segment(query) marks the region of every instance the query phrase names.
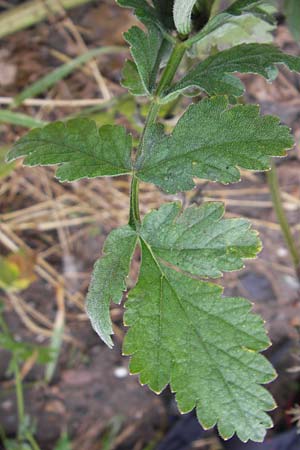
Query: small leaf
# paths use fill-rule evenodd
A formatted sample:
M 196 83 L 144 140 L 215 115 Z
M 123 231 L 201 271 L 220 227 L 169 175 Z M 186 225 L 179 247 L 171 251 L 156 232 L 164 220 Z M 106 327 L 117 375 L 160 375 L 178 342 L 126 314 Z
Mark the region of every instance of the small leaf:
M 149 244 L 157 257 L 191 274 L 206 277 L 220 277 L 223 271 L 231 271 L 243 268 L 243 258 L 254 258 L 262 247 L 256 232 L 250 230 L 250 223 L 243 219 L 222 219 L 224 212 L 224 204 L 216 202 L 208 202 L 199 207 L 190 207 L 181 212 L 181 203 L 169 203 L 162 206 L 159 210 L 151 212 L 145 216 L 140 233 L 141 237 Z
M 259 116 L 259 107 L 252 105 L 238 105 L 230 108 L 227 100 L 224 96 L 209 99 L 205 99 L 189 108 L 178 122 L 171 135 L 164 135 L 162 126 L 156 125 L 150 128 L 144 139 L 145 150 L 136 163 L 137 176 L 144 181 L 153 183 L 170 193 L 191 189 L 194 185 L 193 178 L 198 177 L 220 182 L 227 183 L 239 181 L 240 175 L 238 167 L 251 170 L 269 170 L 271 156 L 283 156 L 286 150 L 292 147 L 293 140 L 287 127 L 279 126 L 279 119 L 271 116 Z
M 134 26 L 123 35 L 130 46 L 131 53 L 135 62 L 136 67 L 145 91 L 150 95 L 155 87 L 156 76 L 159 68 L 159 51 L 163 40 L 160 32 L 156 27 L 150 26 L 148 34 L 138 27 Z
M 55 122 L 43 128 L 35 129 L 17 141 L 8 155 L 8 162 L 25 155 L 24 164 L 29 166 L 58 164 L 57 177 L 62 181 L 72 181 L 86 177 L 113 176 L 130 173 L 131 169 L 131 137 L 127 135 L 124 127 L 107 125 L 97 129 L 95 122 L 87 119 L 74 119 L 65 123 Z
M 141 384 L 148 384 L 151 389 L 158 393 L 169 383 L 177 401 L 180 410 L 184 413 L 196 407 L 198 419 L 205 429 L 218 425 L 220 435 L 226 440 L 236 432 L 241 441 L 262 441 L 265 435 L 265 429 L 272 427 L 272 421 L 265 412 L 273 409 L 275 405 L 271 395 L 260 385 L 271 381 L 275 376 L 274 370 L 268 361 L 258 353 L 269 346 L 262 319 L 250 312 L 251 306 L 247 300 L 240 298 L 221 298 L 222 288 L 213 284 L 189 278 L 161 264 L 158 260 L 153 249 L 142 240 L 142 264 L 138 284 L 131 292 L 126 303 L 125 324 L 130 327 L 125 339 L 123 350 L 125 355 L 131 355 L 130 369 L 131 373 L 139 373 Z
M 280 49 L 268 44 L 242 44 L 211 56 L 192 69 L 184 78 L 171 88 L 164 101 L 169 101 L 169 98 L 179 94 L 192 87 L 206 91 L 209 95 L 218 94 L 224 94 L 238 96 L 242 95 L 244 91 L 244 87 L 241 81 L 229 74 L 234 72 L 245 73 L 253 73 L 261 75 L 270 80 L 274 79 L 277 74 L 276 64 L 285 64 L 290 70 L 300 72 L 300 58 L 283 53 Z
M 174 0 L 174 8 L 173 12 L 175 25 L 178 32 L 183 35 L 188 35 L 192 28 L 192 22 L 191 17 L 193 8 L 197 0 Z
M 142 82 L 136 65 L 133 61 L 127 60 L 125 63 L 122 74 L 122 83 L 121 83 L 123 87 L 127 88 L 132 95 L 141 96 L 147 95 L 147 92 Z
M 111 348 L 113 345 L 110 335 L 113 333 L 109 310 L 110 302 L 120 303 L 122 299 L 122 294 L 126 287 L 125 280 L 128 275 L 130 262 L 136 245 L 137 235 L 128 225 L 121 228 L 113 230 L 106 240 L 103 249 L 104 256 L 98 260 L 95 264 L 86 304 L 87 312 L 93 327 L 103 341 Z
M 300 40 L 300 4 L 299 0 L 285 0 L 284 6 L 284 10 L 287 20 L 287 22 L 289 29 L 293 35 L 294 39 L 298 41 Z

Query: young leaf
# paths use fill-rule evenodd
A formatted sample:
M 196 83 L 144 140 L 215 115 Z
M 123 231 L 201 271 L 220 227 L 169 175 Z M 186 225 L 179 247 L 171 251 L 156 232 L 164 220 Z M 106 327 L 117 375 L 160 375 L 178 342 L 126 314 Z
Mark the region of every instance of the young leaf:
M 241 81 L 229 74 L 234 72 L 245 73 L 253 73 L 261 75 L 270 80 L 274 79 L 277 74 L 276 64 L 285 64 L 290 70 L 300 72 L 300 58 L 295 56 L 289 55 L 284 53 L 279 49 L 271 45 L 265 44 L 242 44 L 211 56 L 202 62 L 198 64 L 180 81 L 171 88 L 163 101 L 168 101 L 191 87 L 200 89 L 206 91 L 209 95 L 218 94 L 224 94 L 238 96 L 242 95 L 244 91 L 244 87 Z
M 216 97 L 209 99 L 205 99 L 189 108 L 178 122 L 172 134 L 168 136 L 164 135 L 162 126 L 156 125 L 149 128 L 144 140 L 145 150 L 136 163 L 137 175 L 141 180 L 155 184 L 167 192 L 172 193 L 193 188 L 193 178 L 197 177 L 225 183 L 240 181 L 239 167 L 251 170 L 268 170 L 271 156 L 281 156 L 285 154 L 285 150 L 291 148 L 293 144 L 293 140 L 287 127 L 279 125 L 279 119 L 271 116 L 259 116 L 259 107 L 252 105 L 238 105 L 230 108 L 226 97 Z
M 211 19 L 207 23 L 200 32 L 190 38 L 187 42 L 189 46 L 193 45 L 204 38 L 230 22 L 234 17 L 250 13 L 259 18 L 268 22 L 273 23 L 274 21 L 273 17 L 261 6 L 264 2 L 261 0 L 237 0 L 228 8 L 215 16 Z
M 155 85 L 156 77 L 159 66 L 159 52 L 163 39 L 159 30 L 153 26 L 149 26 L 149 30 L 148 34 L 138 27 L 134 26 L 123 35 L 130 46 L 132 56 L 135 62 L 135 66 L 134 70 L 138 72 L 145 91 L 150 95 Z
M 131 139 L 123 127 L 107 125 L 97 129 L 95 122 L 87 119 L 74 119 L 65 123 L 56 122 L 45 127 L 33 130 L 17 141 L 8 155 L 8 162 L 25 155 L 24 164 L 32 166 L 59 164 L 56 175 L 61 181 L 72 181 L 86 177 L 115 176 L 131 172 Z
M 188 52 L 191 58 L 198 58 L 199 60 L 203 60 L 208 57 L 217 50 L 222 51 L 235 46 L 248 43 L 266 43 L 271 44 L 273 41 L 273 33 L 276 28 L 275 24 L 271 24 L 250 13 L 248 13 L 238 16 L 232 16 L 230 20 L 191 47 Z
M 213 284 L 189 278 L 159 263 L 154 251 L 142 240 L 142 263 L 139 282 L 130 294 L 126 303 L 125 324 L 130 327 L 124 342 L 123 353 L 131 356 L 130 373 L 140 373 L 141 384 L 148 384 L 153 391 L 160 392 L 169 382 L 176 395 L 177 402 L 181 411 L 185 413 L 196 407 L 198 419 L 206 430 L 217 424 L 221 436 L 227 440 L 236 432 L 239 438 L 245 442 L 250 439 L 261 442 L 265 435 L 265 429 L 272 427 L 272 421 L 265 412 L 274 408 L 274 402 L 270 394 L 260 385 L 271 381 L 275 376 L 274 370 L 265 358 L 258 353 L 270 345 L 264 329 L 262 320 L 250 312 L 251 304 L 243 298 L 221 298 L 222 288 Z
M 110 302 L 120 303 L 122 299 L 122 294 L 126 287 L 125 280 L 128 275 L 130 262 L 136 245 L 137 235 L 128 225 L 121 228 L 113 230 L 109 235 L 105 242 L 103 249 L 104 256 L 95 263 L 92 279 L 87 297 L 86 309 L 94 329 L 100 337 L 109 347 L 114 346 L 110 336 L 113 333 L 109 310 Z
M 191 17 L 193 8 L 197 0 L 174 0 L 174 7 L 173 11 L 174 21 L 176 28 L 179 33 L 183 35 L 188 35 L 192 28 L 192 22 Z
M 216 202 L 208 202 L 199 207 L 190 207 L 181 212 L 181 203 L 171 203 L 163 205 L 159 210 L 151 212 L 145 217 L 139 234 L 151 247 L 157 257 L 191 274 L 207 277 L 220 277 L 223 271 L 239 270 L 243 267 L 243 258 L 254 258 L 261 248 L 261 244 L 256 232 L 250 230 L 250 223 L 243 219 L 222 219 L 224 212 L 224 204 Z

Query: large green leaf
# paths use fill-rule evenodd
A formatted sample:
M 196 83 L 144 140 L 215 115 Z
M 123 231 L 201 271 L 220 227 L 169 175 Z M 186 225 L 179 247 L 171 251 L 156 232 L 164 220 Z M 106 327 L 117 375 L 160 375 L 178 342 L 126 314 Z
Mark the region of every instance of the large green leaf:
M 56 122 L 43 128 L 34 129 L 17 141 L 8 155 L 8 162 L 25 155 L 24 164 L 32 166 L 41 165 L 59 165 L 56 175 L 62 181 L 71 181 L 86 177 L 90 178 L 101 176 L 114 176 L 129 173 L 131 169 L 131 138 L 121 126 L 105 125 L 98 130 L 94 121 L 86 119 L 74 119 L 65 123 Z
M 146 93 L 151 94 L 155 86 L 156 77 L 160 61 L 160 50 L 163 39 L 159 30 L 153 26 L 149 26 L 149 31 L 146 33 L 138 27 L 134 26 L 123 35 L 130 46 L 131 53 L 133 57 L 135 65 L 131 64 L 131 70 L 129 80 L 132 78 L 136 79 L 136 72 L 139 74 L 143 87 Z M 130 82 L 129 89 L 132 90 L 137 90 L 132 88 Z M 127 63 L 127 77 L 129 67 Z M 136 86 L 136 80 L 133 85 Z M 126 82 L 122 84 L 126 86 Z
M 169 203 L 162 206 L 159 210 L 149 213 L 144 219 L 140 233 L 141 237 L 149 244 L 157 256 L 162 259 L 186 272 L 205 277 L 220 277 L 223 271 L 231 271 L 243 268 L 242 258 L 254 258 L 261 247 L 256 231 L 250 231 L 250 225 L 248 221 L 243 219 L 222 219 L 224 212 L 224 207 L 222 203 L 208 202 L 199 207 L 191 207 L 186 209 L 181 213 L 181 203 Z
M 234 72 L 245 73 L 253 73 L 261 75 L 270 80 L 274 79 L 277 74 L 276 64 L 285 64 L 290 70 L 300 72 L 300 58 L 283 53 L 280 49 L 268 44 L 242 44 L 211 56 L 202 62 L 196 65 L 185 77 L 171 88 L 165 97 L 164 101 L 168 101 L 191 87 L 200 89 L 205 91 L 209 94 L 224 94 L 238 96 L 242 95 L 244 91 L 243 83 L 235 77 L 229 74 Z
M 283 156 L 286 149 L 292 148 L 293 140 L 287 127 L 279 126 L 279 119 L 271 116 L 259 116 L 259 107 L 252 105 L 238 105 L 230 108 L 227 99 L 223 97 L 216 97 L 209 99 L 205 99 L 189 108 L 178 122 L 172 134 L 168 136 L 164 134 L 162 126 L 156 125 L 150 128 L 144 139 L 145 149 L 136 164 L 137 176 L 144 181 L 153 183 L 170 193 L 191 189 L 194 185 L 193 178 L 197 177 L 227 183 L 239 181 L 240 177 L 239 167 L 252 170 L 267 170 L 270 166 L 270 156 Z
M 106 240 L 103 249 L 104 256 L 95 263 L 92 279 L 89 289 L 86 306 L 88 315 L 95 330 L 104 342 L 111 348 L 113 344 L 110 335 L 113 333 L 109 310 L 110 302 L 121 303 L 123 291 L 126 289 L 125 281 L 128 275 L 130 262 L 136 245 L 137 235 L 128 225 L 121 228 L 113 230 Z
M 169 383 L 176 394 L 177 403 L 182 412 L 187 412 L 196 407 L 198 419 L 205 429 L 218 425 L 219 432 L 223 438 L 229 439 L 235 431 L 242 442 L 247 440 L 262 441 L 265 435 L 265 429 L 272 427 L 272 421 L 265 412 L 274 408 L 274 402 L 270 394 L 260 385 L 271 381 L 275 375 L 271 366 L 263 356 L 258 353 L 270 345 L 261 319 L 250 312 L 251 306 L 249 302 L 241 298 L 221 298 L 222 288 L 216 285 L 190 278 L 160 263 L 152 248 L 142 240 L 142 263 L 139 282 L 130 294 L 126 303 L 125 324 L 130 327 L 125 340 L 123 350 L 125 354 L 131 355 L 130 373 L 140 373 L 141 384 L 148 384 L 152 390 L 158 393 Z

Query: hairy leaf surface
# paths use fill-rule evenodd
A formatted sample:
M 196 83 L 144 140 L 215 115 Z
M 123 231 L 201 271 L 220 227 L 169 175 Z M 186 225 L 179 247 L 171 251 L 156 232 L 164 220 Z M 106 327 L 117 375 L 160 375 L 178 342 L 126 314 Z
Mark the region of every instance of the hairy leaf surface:
M 95 122 L 88 119 L 74 119 L 65 123 L 56 122 L 45 127 L 33 130 L 17 141 L 8 155 L 8 161 L 25 156 L 24 164 L 30 166 L 59 164 L 56 175 L 61 181 L 72 181 L 86 177 L 113 176 L 130 173 L 131 169 L 131 136 L 127 135 L 125 129 L 120 126 L 105 125 L 98 130 Z
M 145 137 L 144 143 L 145 147 L 144 152 L 138 160 L 136 166 L 137 175 L 141 180 L 155 184 L 167 192 L 172 193 L 193 188 L 193 178 L 197 177 L 225 183 L 240 181 L 240 174 L 238 167 L 253 170 L 268 170 L 271 156 L 281 156 L 285 154 L 285 150 L 291 148 L 293 144 L 293 140 L 287 127 L 279 126 L 279 119 L 271 116 L 259 116 L 259 107 L 252 105 L 239 105 L 229 108 L 228 101 L 225 97 L 215 97 L 210 99 L 205 99 L 198 103 L 191 106 L 180 119 L 171 135 L 166 136 L 163 131 L 163 127 L 158 125 L 151 127 Z
M 134 26 L 123 35 L 130 46 L 131 53 L 133 57 L 135 64 L 134 70 L 138 72 L 145 91 L 150 94 L 155 86 L 156 77 L 159 66 L 159 52 L 163 39 L 161 33 L 156 27 L 150 26 L 148 34 L 138 27 Z M 132 65 L 130 69 L 133 69 Z
M 136 245 L 137 235 L 128 225 L 121 228 L 113 230 L 106 240 L 103 249 L 104 256 L 98 260 L 95 264 L 87 298 L 86 308 L 93 327 L 103 341 L 110 347 L 114 346 L 110 336 L 113 333 L 110 316 L 110 302 L 121 303 L 123 291 L 127 288 L 125 281 L 128 275 L 131 259 Z
M 149 385 L 152 390 L 159 393 L 169 382 L 182 412 L 187 412 L 196 407 L 198 419 L 205 429 L 218 425 L 219 432 L 223 438 L 228 439 L 236 432 L 241 441 L 249 440 L 262 441 L 265 435 L 265 429 L 272 427 L 272 421 L 265 412 L 274 408 L 274 402 L 270 394 L 260 385 L 271 381 L 275 375 L 271 366 L 263 356 L 258 353 L 270 345 L 261 319 L 250 312 L 251 304 L 243 298 L 221 298 L 222 288 L 213 284 L 189 278 L 161 264 L 156 256 L 154 251 L 142 240 L 142 263 L 139 282 L 130 294 L 126 303 L 125 324 L 130 327 L 124 342 L 124 353 L 131 356 L 130 372 L 140 374 L 141 383 Z
M 216 94 L 224 94 L 238 96 L 242 95 L 244 91 L 244 85 L 239 79 L 229 74 L 235 72 L 260 74 L 270 81 L 276 77 L 277 73 L 276 65 L 281 64 L 285 64 L 290 70 L 300 72 L 300 58 L 283 53 L 280 49 L 268 44 L 242 44 L 211 56 L 199 64 L 194 68 L 180 81 L 170 89 L 164 100 L 168 101 L 188 89 L 194 87 L 206 91 L 209 95 Z
M 159 210 L 146 214 L 140 232 L 141 238 L 147 242 L 158 257 L 186 272 L 205 277 L 220 277 L 223 271 L 239 270 L 243 267 L 243 258 L 254 258 L 260 249 L 261 245 L 256 232 L 250 230 L 250 223 L 243 219 L 222 219 L 224 212 L 224 204 L 217 202 L 208 202 L 199 207 L 190 207 L 181 212 L 181 203 L 170 203 L 163 205 Z
M 187 35 L 191 31 L 192 27 L 192 22 L 191 17 L 193 8 L 197 0 L 174 0 L 174 6 L 173 13 L 175 25 L 178 32 L 183 35 Z
M 123 87 L 127 88 L 132 95 L 141 96 L 147 95 L 148 93 L 143 84 L 141 79 L 136 65 L 135 62 L 131 61 L 132 60 L 127 60 L 124 65 L 124 67 L 122 73 L 122 81 L 121 83 Z

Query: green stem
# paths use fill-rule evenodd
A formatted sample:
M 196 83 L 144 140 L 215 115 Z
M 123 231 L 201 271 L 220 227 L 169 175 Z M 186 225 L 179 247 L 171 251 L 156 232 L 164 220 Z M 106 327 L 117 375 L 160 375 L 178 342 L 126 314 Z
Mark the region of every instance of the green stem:
M 180 42 L 175 45 L 168 62 L 165 68 L 155 93 L 155 97 L 151 103 L 139 144 L 137 152 L 137 157 L 142 153 L 144 145 L 144 137 L 149 127 L 155 123 L 160 107 L 159 98 L 167 86 L 169 86 L 173 79 L 186 50 L 185 46 Z M 139 228 L 141 222 L 139 208 L 139 180 L 133 175 L 131 186 L 130 200 L 130 204 L 129 225 L 136 230 Z
M 280 188 L 278 180 L 277 172 L 275 164 L 272 161 L 271 166 L 271 170 L 267 174 L 268 182 L 272 198 L 273 206 L 276 213 L 279 224 L 291 256 L 293 261 L 294 266 L 298 277 L 300 278 L 300 254 L 291 231 L 290 225 L 289 224 L 284 210 L 280 193 Z
M 156 92 L 156 96 L 158 99 L 166 87 L 170 85 L 173 79 L 186 50 L 184 43 L 178 42 L 175 46 L 163 73 L 157 88 Z
M 23 394 L 22 381 L 19 366 L 17 359 L 14 356 L 13 363 L 15 379 L 16 391 L 18 416 L 19 428 L 21 428 L 23 421 L 24 423 L 25 417 L 24 397 Z
M 139 205 L 139 180 L 133 175 L 131 184 L 130 203 L 130 209 L 129 224 L 132 228 L 136 230 L 139 226 L 141 222 L 140 218 Z

